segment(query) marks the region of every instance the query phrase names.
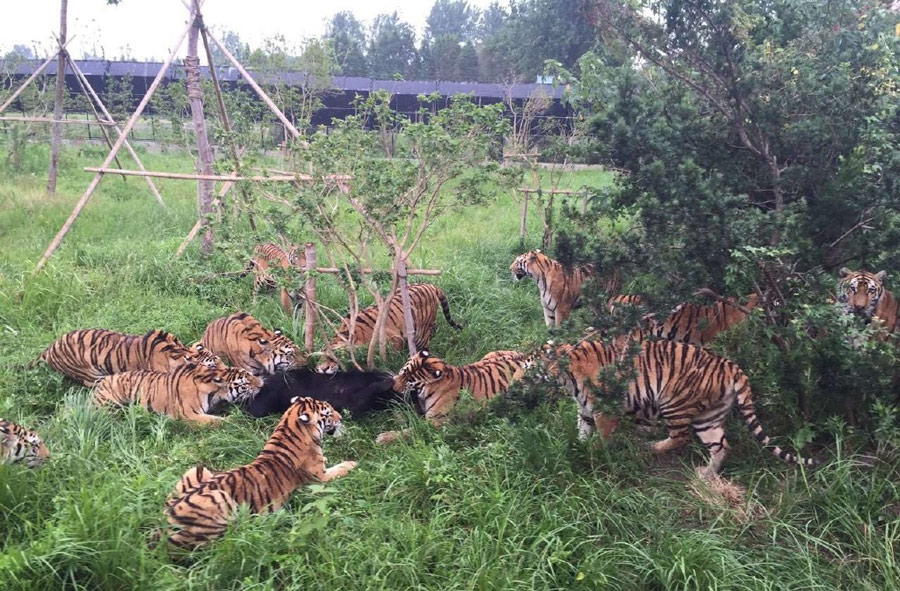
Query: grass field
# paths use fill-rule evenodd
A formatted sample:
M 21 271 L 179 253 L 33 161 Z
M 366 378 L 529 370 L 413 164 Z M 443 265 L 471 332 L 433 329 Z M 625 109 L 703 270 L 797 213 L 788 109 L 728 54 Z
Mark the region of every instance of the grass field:
M 161 210 L 138 179 L 107 178 L 43 274 L 32 278 L 29 272 L 91 178 L 79 168 L 100 161 L 101 152 L 64 151 L 58 197 L 44 197 L 46 149 L 30 149 L 18 174 L 0 167 L 0 416 L 38 428 L 53 453 L 48 465 L 36 470 L 0 465 L 0 590 L 74 589 L 624 589 L 834 589 L 879 590 L 900 588 L 900 492 L 896 457 L 867 468 L 837 446 L 834 459 L 813 474 L 786 467 L 760 449 L 736 419 L 728 426 L 733 449 L 724 474 L 748 489 L 748 506 L 733 508 L 701 500 L 690 492 L 692 467 L 704 459 L 697 446 L 665 458 L 653 458 L 645 448 L 652 437 L 627 425 L 610 444 L 576 441 L 574 402 L 550 399 L 531 411 L 500 402 L 481 412 L 465 401 L 452 424 L 439 430 L 421 425 L 405 408 L 365 422 L 348 421 L 349 435 L 325 444 L 330 463 L 359 459 L 359 469 L 335 483 L 298 489 L 284 511 L 263 517 L 242 516 L 222 541 L 182 562 L 170 558 L 164 549 L 147 546 L 148 534 L 163 523 L 162 502 L 181 473 L 200 462 L 227 469 L 255 458 L 277 420 L 254 420 L 234 411 L 219 429 L 196 428 L 136 409 L 112 413 L 91 407 L 87 392 L 44 366 L 29 370 L 22 367 L 65 330 L 98 326 L 132 333 L 165 327 L 186 342 L 199 338 L 209 320 L 241 308 L 301 340 L 300 327 L 284 316 L 270 295 L 251 308 L 250 280 L 198 283 L 195 279 L 224 266 L 224 261 L 201 262 L 194 248 L 176 262 L 173 253 L 195 220 L 194 185 L 160 180 L 159 187 L 171 209 Z M 453 314 L 467 326 L 457 333 L 440 321 L 432 349 L 452 362 L 466 363 L 491 350 L 520 347 L 546 338 L 534 284 L 514 285 L 507 269 L 518 248 L 518 204 L 504 194 L 495 203 L 446 216 L 434 228 L 412 264 L 446 270 L 436 282 L 448 292 Z M 409 423 L 417 426 L 414 438 L 385 449 L 373 445 L 375 433 Z M 189 159 L 175 155 L 146 155 L 147 168 L 190 171 Z M 611 182 L 602 172 L 569 173 L 567 186 Z M 321 280 L 325 303 L 340 308 L 339 291 Z M 532 215 L 530 237 L 539 240 L 538 220 Z

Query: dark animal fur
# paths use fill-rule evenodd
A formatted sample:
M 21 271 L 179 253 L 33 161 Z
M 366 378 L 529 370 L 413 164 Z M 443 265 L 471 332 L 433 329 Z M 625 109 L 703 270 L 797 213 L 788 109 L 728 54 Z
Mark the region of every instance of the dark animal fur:
M 330 403 L 334 409 L 341 413 L 348 411 L 355 416 L 387 408 L 391 402 L 405 399 L 403 395 L 393 391 L 393 376 L 384 372 L 340 372 L 333 374 L 324 374 L 302 367 L 295 367 L 265 377 L 263 389 L 243 408 L 254 417 L 260 417 L 272 414 L 282 414 L 288 407 L 295 396 L 310 397 Z

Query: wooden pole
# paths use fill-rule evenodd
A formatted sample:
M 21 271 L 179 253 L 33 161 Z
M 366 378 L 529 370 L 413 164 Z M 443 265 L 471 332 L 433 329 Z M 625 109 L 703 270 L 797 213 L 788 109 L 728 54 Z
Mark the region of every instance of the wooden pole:
M 97 122 L 101 122 L 102 120 L 99 113 L 86 88 L 85 84 L 76 72 L 75 76 L 83 93 L 88 100 L 90 106 L 93 114 Z M 113 144 L 105 125 L 101 125 L 100 128 L 103 136 L 109 148 L 112 149 Z M 116 164 L 120 169 L 123 168 L 117 155 L 115 159 Z M 72 60 L 66 53 L 66 59 L 67 65 L 71 65 Z M 127 182 L 127 179 L 126 175 L 121 175 L 123 182 Z M 90 127 L 88 127 L 88 131 L 90 131 Z M 73 72 L 75 72 L 74 67 L 73 68 Z
M 442 270 L 424 269 L 408 269 L 406 274 L 409 275 L 434 276 L 442 275 Z M 315 270 L 319 273 L 328 274 L 337 274 L 345 272 L 341 269 L 330 267 L 320 267 Z M 363 268 L 359 273 L 366 274 L 370 274 L 374 271 L 370 268 Z
M 58 68 L 56 82 L 56 88 L 54 108 L 54 123 L 52 131 L 51 148 L 47 188 L 47 195 L 51 196 L 55 194 L 57 180 L 59 156 L 62 132 L 62 128 L 59 122 L 62 118 L 65 86 L 66 56 L 67 50 L 60 48 L 57 54 L 57 64 Z M 65 43 L 67 32 L 67 8 L 68 0 L 60 0 L 60 21 L 59 42 L 60 46 Z
M 415 334 L 415 328 L 412 313 L 407 278 L 408 274 L 407 269 L 407 262 L 405 256 L 401 256 L 398 260 L 397 265 L 398 286 L 400 290 L 405 330 L 410 357 L 416 355 Z
M 259 85 L 254 81 L 252 77 L 237 60 L 213 35 L 208 33 L 208 36 L 220 50 L 229 60 L 242 76 L 247 84 L 252 88 L 280 120 L 285 127 L 289 130 L 294 138 L 298 138 L 301 134 L 293 125 Z
M 125 125 L 118 140 L 100 168 L 107 168 L 123 145 L 128 134 L 145 108 L 164 77 L 169 66 L 174 59 L 190 29 L 191 24 L 179 38 L 172 53 L 167 58 L 135 112 Z M 36 266 L 34 273 L 39 272 L 58 247 L 99 184 L 103 176 L 103 172 L 97 172 L 88 187 L 84 194 L 78 202 L 67 220 L 51 242 Z
M 315 271 L 317 263 L 317 257 L 314 243 L 308 242 L 305 246 L 305 251 L 306 263 L 305 268 L 306 272 L 305 291 L 305 347 L 307 352 L 312 352 L 314 348 L 315 327 L 317 306 L 316 305 L 316 280 Z
M 117 132 L 121 135 L 121 131 L 102 101 L 91 86 L 86 77 L 75 61 L 69 57 L 69 63 L 76 75 L 81 81 L 83 87 L 86 87 L 89 93 L 108 121 L 111 121 Z M 124 145 L 141 172 L 147 172 L 136 152 L 126 138 Z M 146 176 L 146 181 L 152 193 L 160 205 L 165 208 L 165 204 L 152 179 Z
M 523 192 L 523 198 L 521 211 L 520 232 L 520 240 L 524 241 L 526 234 L 526 226 L 528 205 L 529 199 L 529 195 L 527 192 Z
M 43 117 L 13 116 L 0 116 L 0 121 L 23 122 L 46 123 L 52 123 L 76 125 L 101 126 L 109 126 L 114 125 L 110 122 L 106 121 L 100 121 L 73 119 L 62 119 L 57 122 L 53 118 Z
M 199 7 L 198 0 L 192 0 L 191 25 L 188 37 L 187 54 L 183 61 L 185 69 L 187 93 L 190 105 L 198 153 L 197 164 L 197 173 L 204 175 L 212 175 L 212 157 L 205 122 L 199 66 L 198 43 L 200 32 Z M 212 253 L 213 245 L 213 230 L 208 218 L 213 214 L 212 199 L 212 182 L 200 179 L 197 185 L 198 216 L 202 221 L 204 231 L 201 246 L 201 254 L 206 256 Z
M 0 107 L 0 114 L 15 101 L 18 97 L 31 83 L 38 76 L 47 68 L 52 61 L 58 57 L 58 52 L 48 57 L 32 74 Z M 66 46 L 76 37 L 74 36 L 60 46 L 60 50 L 64 50 Z
M 119 174 L 131 176 L 141 176 L 185 180 L 224 181 L 236 182 L 241 181 L 264 182 L 283 182 L 312 181 L 312 176 L 299 174 L 295 175 L 249 176 L 205 174 L 179 173 L 174 173 L 154 171 L 143 171 L 128 169 L 120 169 L 101 167 L 83 167 L 83 171 L 105 174 Z
M 179 258 L 181 256 L 188 245 L 196 236 L 202 225 L 202 220 L 198 218 L 198 220 L 184 240 L 180 245 L 175 254 L 175 258 Z M 221 203 L 224 199 L 228 192 L 234 184 L 232 181 L 226 181 L 220 188 L 217 201 Z

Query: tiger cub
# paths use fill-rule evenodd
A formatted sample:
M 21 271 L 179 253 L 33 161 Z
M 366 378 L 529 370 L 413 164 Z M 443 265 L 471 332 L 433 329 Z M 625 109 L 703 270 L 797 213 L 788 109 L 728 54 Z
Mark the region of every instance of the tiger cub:
M 427 348 L 436 331 L 436 320 L 438 306 L 451 327 L 461 331 L 462 327 L 452 319 L 448 302 L 444 291 L 435 285 L 424 283 L 410 284 L 408 289 L 415 334 L 414 342 L 417 350 Z M 367 344 L 372 340 L 378 313 L 378 306 L 371 306 L 358 312 L 356 316 L 353 338 L 350 337 L 350 315 L 344 318 L 335 336 L 330 343 L 326 350 L 331 352 L 347 348 L 349 344 L 356 346 Z M 406 347 L 405 323 L 403 317 L 402 299 L 399 290 L 390 301 L 385 329 L 386 341 L 391 348 L 399 351 Z M 319 372 L 331 373 L 337 370 L 338 364 L 332 355 L 316 367 Z
M 50 456 L 49 451 L 37 433 L 12 422 L 0 418 L 0 463 L 17 463 L 22 462 L 28 467 L 37 467 Z
M 271 331 L 265 328 L 253 317 L 245 313 L 236 313 L 229 316 L 214 320 L 205 329 L 201 342 L 206 349 L 228 360 L 232 365 L 246 370 L 258 376 L 269 375 L 292 366 L 305 363 L 305 359 L 295 344 L 278 329 Z
M 585 340 L 575 345 L 545 348 L 546 372 L 561 379 L 578 404 L 578 429 L 580 438 L 584 439 L 594 432 L 598 420 L 605 420 L 604 414 L 594 411 L 595 395 L 591 388 L 603 386 L 600 371 L 611 366 L 627 383 L 624 410 L 641 420 L 662 417 L 668 429 L 669 437 L 652 445 L 653 453 L 662 453 L 687 445 L 692 428 L 710 452 L 709 466 L 699 471 L 705 477 L 718 472 L 727 454 L 728 444 L 725 438 L 724 423 L 735 402 L 744 420 L 756 438 L 775 455 L 788 462 L 814 465 L 813 461 L 795 456 L 771 444 L 757 417 L 748 379 L 741 369 L 733 362 L 696 346 L 668 341 L 643 341 L 639 353 L 630 360 L 623 347 Z M 561 357 L 567 358 L 568 367 L 564 369 L 558 364 Z M 614 425 L 604 435 L 611 435 Z
M 217 423 L 224 419 L 211 413 L 221 406 L 227 404 L 238 404 L 249 401 L 262 388 L 263 380 L 240 368 L 210 369 L 186 364 L 168 373 L 144 371 L 133 371 L 115 374 L 102 379 L 94 391 L 94 400 L 97 405 L 109 404 L 121 407 L 132 404 L 140 404 L 149 411 L 199 423 Z
M 477 362 L 459 367 L 453 366 L 436 357 L 431 356 L 428 351 L 420 351 L 408 361 L 395 377 L 394 391 L 410 395 L 415 395 L 419 412 L 428 420 L 438 426 L 457 403 L 462 389 L 467 389 L 477 401 L 482 403 L 507 390 L 513 382 L 521 378 L 531 361 L 524 355 L 516 351 L 500 351 L 490 352 Z M 376 439 L 376 443 L 383 444 L 392 442 L 408 433 L 408 430 L 383 432 Z
M 106 376 L 126 371 L 141 370 L 165 372 L 189 363 L 196 363 L 212 368 L 226 368 L 221 360 L 203 348 L 187 348 L 171 333 L 156 329 L 143 335 L 131 335 L 103 329 L 82 329 L 66 333 L 49 346 L 32 364 L 42 360 L 56 370 L 90 387 Z
M 840 277 L 837 298 L 837 303 L 843 314 L 860 316 L 867 325 L 875 318 L 880 322 L 883 332 L 878 336 L 878 340 L 887 340 L 898 328 L 898 301 L 890 290 L 885 288 L 884 281 L 887 275 L 885 271 L 874 273 L 863 271 L 852 271 L 846 267 L 841 269 L 839 273 Z
M 171 530 L 168 540 L 173 545 L 191 549 L 202 546 L 225 533 L 229 521 L 240 505 L 247 505 L 252 512 L 260 514 L 278 510 L 297 487 L 308 482 L 327 482 L 344 476 L 357 466 L 355 461 L 345 461 L 328 468 L 322 450 L 322 436 L 335 434 L 340 426 L 341 416 L 327 403 L 309 398 L 295 398 L 258 457 L 252 463 L 224 472 L 216 472 L 200 466 L 188 470 L 178 483 L 167 501 L 167 515 Z
M 263 243 L 256 246 L 248 265 L 239 276 L 241 278 L 246 277 L 250 272 L 254 272 L 253 301 L 255 302 L 261 289 L 274 289 L 278 284 L 269 269 L 277 266 L 284 270 L 290 269 L 305 270 L 306 264 L 306 255 L 301 245 L 291 244 L 287 251 L 273 243 Z M 282 306 L 287 314 L 291 314 L 296 296 L 296 292 L 289 292 L 286 287 L 282 287 L 280 295 Z
M 530 276 L 538 285 L 545 325 L 549 327 L 560 326 L 570 315 L 581 299 L 583 283 L 596 274 L 593 265 L 583 265 L 570 269 L 565 268 L 562 264 L 546 255 L 541 250 L 537 249 L 519 255 L 509 267 L 516 282 Z M 611 296 L 607 304 L 611 311 L 616 305 L 642 303 L 639 296 L 618 296 L 621 285 L 621 278 L 617 270 L 603 281 L 603 289 Z

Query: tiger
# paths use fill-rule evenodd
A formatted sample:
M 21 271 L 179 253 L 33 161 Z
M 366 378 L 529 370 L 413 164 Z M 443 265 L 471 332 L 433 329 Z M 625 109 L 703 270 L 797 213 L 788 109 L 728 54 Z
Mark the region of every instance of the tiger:
M 188 549 L 198 548 L 223 535 L 231 518 L 240 505 L 247 505 L 252 513 L 261 514 L 280 509 L 293 491 L 302 484 L 309 482 L 328 482 L 346 475 L 358 466 L 356 461 L 345 461 L 328 468 L 322 450 L 322 436 L 335 434 L 341 426 L 341 416 L 328 403 L 305 397 L 295 397 L 258 457 L 249 464 L 224 472 L 217 472 L 201 466 L 189 469 L 176 485 L 166 504 L 167 519 L 170 526 L 169 544 Z
M 514 381 L 519 380 L 530 365 L 530 359 L 518 351 L 493 351 L 471 364 L 459 367 L 453 366 L 423 350 L 412 357 L 396 375 L 394 381 L 394 391 L 415 396 L 419 412 L 433 425 L 440 425 L 457 403 L 462 389 L 467 389 L 478 402 L 482 403 L 506 391 Z M 392 442 L 410 433 L 408 429 L 401 431 L 390 431 L 379 434 L 375 443 L 383 444 Z
M 210 368 L 225 368 L 223 362 L 206 349 L 185 347 L 172 333 L 160 330 L 152 330 L 143 335 L 131 335 L 103 329 L 82 329 L 66 333 L 49 346 L 40 356 L 28 365 L 31 366 L 42 360 L 56 370 L 80 382 L 87 387 L 93 387 L 101 378 L 117 373 L 136 370 L 165 372 L 189 363 L 199 363 Z
M 668 438 L 654 443 L 651 451 L 661 454 L 688 444 L 691 427 L 709 451 L 709 465 L 697 471 L 706 478 L 718 473 L 729 449 L 724 430 L 724 423 L 735 402 L 746 424 L 761 444 L 784 461 L 812 466 L 816 462 L 795 455 L 771 444 L 757 417 L 748 378 L 736 363 L 697 346 L 669 341 L 642 341 L 638 354 L 631 359 L 633 373 L 629 375 L 627 364 L 630 357 L 625 347 L 604 344 L 598 341 L 585 340 L 575 345 L 545 346 L 543 358 L 545 372 L 560 379 L 578 403 L 578 438 L 585 439 L 595 431 L 598 422 L 603 421 L 606 427 L 602 435 L 607 438 L 615 428 L 602 413 L 594 411 L 595 395 L 591 388 L 603 386 L 601 370 L 609 366 L 628 383 L 623 410 L 639 420 L 654 420 L 661 416 L 668 427 Z M 560 369 L 559 360 L 567 357 L 568 367 Z
M 36 432 L 25 428 L 15 423 L 0 418 L 0 463 L 18 463 L 22 462 L 29 468 L 37 467 L 49 457 L 50 453 L 48 449 Z
M 415 333 L 414 342 L 417 350 L 427 348 L 436 331 L 436 319 L 438 305 L 449 325 L 457 330 L 462 330 L 462 326 L 453 320 L 445 293 L 442 289 L 432 284 L 419 283 L 409 285 L 408 289 Z M 350 315 L 344 318 L 336 334 L 326 349 L 328 357 L 317 368 L 318 372 L 331 373 L 337 370 L 338 364 L 333 352 L 338 350 L 347 348 L 349 344 L 356 346 L 368 344 L 372 339 L 378 314 L 378 306 L 371 306 L 358 312 L 355 322 L 354 335 L 351 343 L 350 332 Z M 405 323 L 403 317 L 402 297 L 399 291 L 391 298 L 385 329 L 386 341 L 393 350 L 402 350 L 406 345 Z
M 200 342 L 209 351 L 229 361 L 232 365 L 246 370 L 258 376 L 273 374 L 277 371 L 305 363 L 305 359 L 295 344 L 278 329 L 271 331 L 263 327 L 258 320 L 248 314 L 239 312 L 212 321 L 206 328 Z
M 839 270 L 839 283 L 837 297 L 837 304 L 845 315 L 854 315 L 862 318 L 867 325 L 874 319 L 877 319 L 883 330 L 877 338 L 882 341 L 888 339 L 898 328 L 898 302 L 891 291 L 885 288 L 884 283 L 887 273 L 883 270 L 877 273 L 873 273 L 866 271 L 852 271 L 845 267 Z
M 254 272 L 253 301 L 255 303 L 261 289 L 275 289 L 277 282 L 269 270 L 272 267 L 277 266 L 284 270 L 292 269 L 305 270 L 306 264 L 306 256 L 303 245 L 291 244 L 287 251 L 278 245 L 269 242 L 258 244 L 254 249 L 253 254 L 247 266 L 239 276 L 241 278 L 246 277 L 250 272 Z M 285 287 L 281 287 L 280 300 L 284 311 L 290 315 L 295 301 L 299 292 L 290 291 Z
M 717 335 L 745 321 L 749 317 L 749 313 L 735 306 L 736 302 L 730 298 L 725 302 L 720 301 L 709 305 L 703 305 L 690 302 L 684 302 L 675 307 L 662 323 L 650 317 L 648 326 L 643 335 L 704 347 L 713 341 Z M 737 304 L 749 311 L 755 308 L 759 301 L 757 293 L 748 295 L 744 304 Z
M 560 263 L 549 257 L 540 250 L 536 249 L 519 255 L 510 266 L 510 271 L 517 282 L 528 276 L 535 280 L 539 288 L 540 297 L 545 324 L 549 327 L 558 327 L 567 319 L 580 301 L 583 283 L 596 274 L 593 265 L 582 265 L 569 270 Z M 621 277 L 616 269 L 603 282 L 603 289 L 611 297 L 607 304 L 610 308 L 623 303 L 636 303 L 632 300 L 620 301 L 618 297 L 621 286 Z M 624 296 L 634 298 L 641 299 L 637 296 Z
M 149 411 L 199 423 L 212 424 L 221 422 L 223 418 L 210 413 L 225 404 L 240 404 L 248 401 L 263 387 L 263 379 L 239 368 L 211 369 L 194 365 L 184 365 L 170 372 L 134 371 L 119 373 L 103 378 L 94 390 L 94 401 L 98 406 L 105 405 L 123 406 L 138 403 Z

